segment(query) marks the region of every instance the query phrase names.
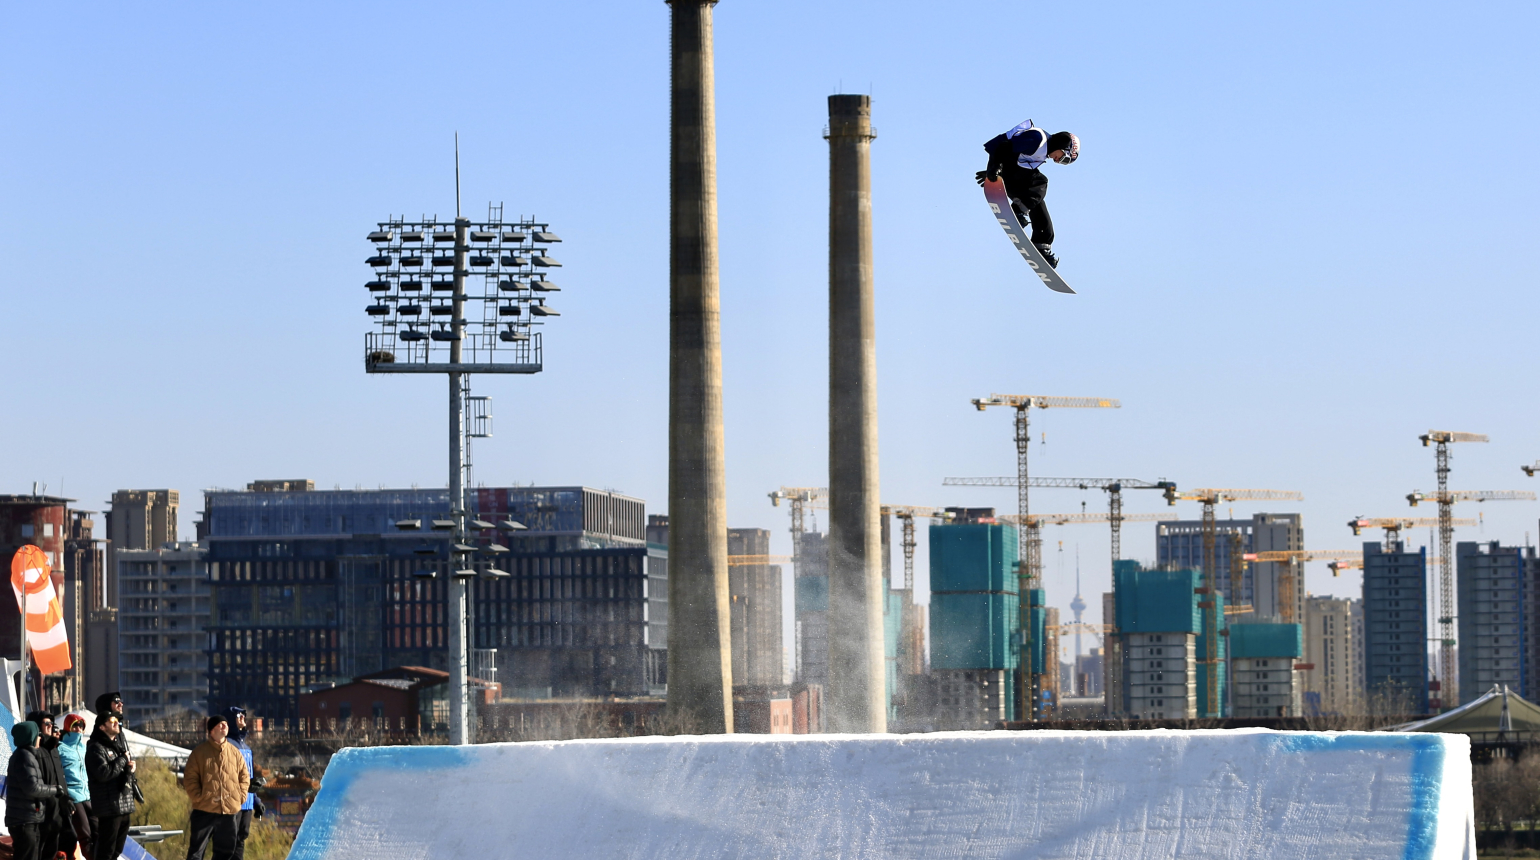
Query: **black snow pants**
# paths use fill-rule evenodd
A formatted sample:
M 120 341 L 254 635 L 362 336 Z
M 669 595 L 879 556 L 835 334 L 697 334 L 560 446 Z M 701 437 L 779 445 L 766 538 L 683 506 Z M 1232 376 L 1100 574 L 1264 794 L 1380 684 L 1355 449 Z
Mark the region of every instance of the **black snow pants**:
M 1030 170 L 1009 165 L 1001 172 L 1007 193 L 1012 200 L 1019 222 L 1024 226 L 1031 224 L 1031 241 L 1038 245 L 1051 245 L 1054 240 L 1054 231 L 1051 218 L 1044 202 L 1048 181 L 1039 170 Z

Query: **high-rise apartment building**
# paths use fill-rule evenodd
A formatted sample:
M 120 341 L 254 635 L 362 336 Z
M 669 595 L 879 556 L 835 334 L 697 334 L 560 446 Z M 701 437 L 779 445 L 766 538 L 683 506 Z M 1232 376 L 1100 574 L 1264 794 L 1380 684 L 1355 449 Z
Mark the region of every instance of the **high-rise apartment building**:
M 87 662 L 86 687 L 91 701 L 102 692 L 118 691 L 121 685 L 120 669 L 119 588 L 117 553 L 124 550 L 154 550 L 178 541 L 179 491 L 169 489 L 145 490 L 124 489 L 113 492 L 110 509 L 104 514 L 106 537 L 101 587 L 91 589 L 90 604 L 86 611 L 87 635 L 84 643 Z
M 211 621 L 211 594 L 205 550 L 195 542 L 179 542 L 154 549 L 117 551 L 119 603 L 118 611 L 120 692 L 131 724 L 180 712 L 207 714 L 209 684 L 206 629 Z
M 1506 686 L 1522 695 L 1528 692 L 1531 679 L 1527 676 L 1524 607 L 1526 552 L 1524 548 L 1501 545 L 1494 541 L 1489 543 L 1463 542 L 1456 544 L 1457 573 L 1459 690 L 1460 702 L 1469 702 L 1497 686 Z M 1533 548 L 1526 554 L 1533 559 Z
M 1075 660 L 1074 690 L 1077 697 L 1098 697 L 1104 695 L 1104 665 L 1101 647 L 1090 647 L 1089 653 L 1080 655 Z
M 1530 698 L 1540 698 L 1540 559 L 1532 552 L 1527 551 L 1524 563 L 1525 581 L 1523 610 L 1524 640 L 1524 670 L 1528 688 L 1520 691 L 1520 695 Z
M 728 529 L 729 581 L 731 607 L 732 677 L 734 686 L 775 687 L 782 685 L 782 574 L 780 565 L 768 564 L 764 558 L 770 554 L 770 531 L 762 529 Z
M 938 690 L 938 729 L 992 728 L 995 721 L 1017 719 L 1015 679 L 1020 657 L 1017 641 L 1019 606 L 1016 569 L 1017 535 L 1014 525 L 975 522 L 929 526 L 931 602 L 930 627 L 932 679 Z
M 1426 551 L 1407 552 L 1398 540 L 1387 550 L 1376 541 L 1363 544 L 1364 683 L 1367 697 L 1366 707 L 1373 711 L 1397 713 L 1426 713 L 1429 707 L 1429 680 Z
M 1035 679 L 1040 717 L 1050 717 L 1057 709 L 1065 689 L 1074 689 L 1063 684 L 1059 647 L 1060 612 L 1057 607 L 1037 606 L 1043 599 L 1043 589 L 1034 589 L 1034 623 L 1041 616 L 1041 626 L 1034 629 L 1033 652 Z
M 1358 715 L 1363 713 L 1364 669 L 1364 625 L 1362 599 L 1311 596 L 1306 598 L 1304 620 L 1304 656 L 1302 662 L 1309 667 L 1301 671 L 1305 702 L 1304 715 Z
M 105 611 L 108 582 L 113 579 L 105 569 L 104 541 L 94 537 L 93 511 L 71 510 L 65 545 L 65 577 L 64 610 L 74 666 L 72 673 L 83 687 L 78 700 L 83 704 L 94 702 L 96 696 L 117 689 L 117 634 L 115 609 Z
M 794 623 L 796 654 L 796 679 L 803 684 L 827 684 L 829 660 L 828 584 L 827 543 L 826 536 L 818 532 L 805 532 L 800 537 L 800 548 L 796 563 L 794 583 Z
M 1123 674 L 1124 664 L 1121 638 L 1116 629 L 1115 591 L 1109 591 L 1102 594 L 1102 603 L 1104 624 L 1112 628 L 1103 638 L 1104 645 L 1102 657 L 1102 689 L 1105 701 L 1104 714 L 1110 717 L 1119 717 L 1129 712 L 1123 697 Z
M 1299 671 L 1295 668 L 1303 651 L 1302 624 L 1254 622 L 1229 626 L 1230 663 L 1232 684 L 1232 716 L 1239 718 L 1296 717 L 1302 713 L 1302 685 Z
M 446 515 L 449 505 L 447 489 L 301 491 L 211 491 L 206 494 L 204 518 L 213 601 L 209 640 L 211 708 L 240 704 L 281 722 L 296 719 L 299 691 L 318 683 L 344 680 L 399 666 L 447 667 L 446 591 L 450 564 L 449 533 L 412 527 Z M 471 516 L 496 526 L 471 536 L 485 551 L 476 555 L 472 569 L 506 571 L 510 577 L 473 579 L 470 588 L 472 663 L 502 686 L 505 695 L 528 697 L 662 694 L 666 682 L 667 592 L 666 550 L 650 543 L 642 500 L 584 487 L 518 487 L 473 489 L 468 499 Z M 507 519 L 526 526 L 522 531 L 500 528 Z
M 179 507 L 179 491 L 159 488 L 159 490 L 119 490 L 113 493 L 110 510 L 106 514 L 108 549 L 108 570 L 115 572 L 117 568 L 113 554 L 120 550 L 138 550 L 153 549 L 178 541 L 177 526 Z
M 1159 633 L 1122 633 L 1125 662 L 1127 716 L 1137 719 L 1192 719 L 1198 715 L 1198 683 L 1196 635 L 1184 630 Z
M 1201 595 L 1202 576 L 1199 570 L 1144 570 L 1136 561 L 1120 560 L 1114 563 L 1114 578 L 1117 639 L 1122 651 L 1122 711 L 1109 711 L 1110 716 L 1149 719 L 1183 719 L 1224 715 L 1227 679 L 1224 667 L 1228 660 L 1227 637 L 1224 633 L 1223 595 Z M 1214 663 L 1209 663 L 1210 636 L 1214 637 Z M 1217 616 L 1218 631 L 1209 629 Z
M 1251 605 L 1258 619 L 1275 619 L 1287 615 L 1280 604 L 1279 577 L 1290 574 L 1287 564 L 1268 562 L 1246 564 L 1242 570 L 1240 595 L 1232 594 L 1231 569 L 1243 554 L 1270 551 L 1303 550 L 1304 542 L 1301 515 L 1258 513 L 1248 520 L 1216 520 L 1215 565 L 1216 584 L 1230 607 Z M 1205 569 L 1202 520 L 1161 522 L 1157 524 L 1157 567 L 1168 569 Z M 1292 618 L 1302 618 L 1303 589 L 1296 583 L 1293 591 L 1296 604 Z

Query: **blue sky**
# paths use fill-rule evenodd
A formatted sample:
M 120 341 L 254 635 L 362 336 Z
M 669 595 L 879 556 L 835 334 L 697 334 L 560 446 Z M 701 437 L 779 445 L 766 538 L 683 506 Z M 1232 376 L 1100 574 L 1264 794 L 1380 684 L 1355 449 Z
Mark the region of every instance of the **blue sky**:
M 941 487 L 946 475 L 1009 475 L 1014 463 L 1008 412 L 975 413 L 968 398 L 993 392 L 1121 398 L 1123 409 L 1034 414 L 1036 474 L 1170 478 L 1182 485 L 1298 489 L 1311 548 L 1352 548 L 1348 517 L 1408 514 L 1404 494 L 1433 486 L 1433 456 L 1415 438 L 1430 428 L 1488 432 L 1493 443 L 1456 448 L 1455 488 L 1527 489 L 1518 465 L 1540 459 L 1533 391 L 1537 209 L 1536 6 L 1494 2 L 1460 10 L 1429 3 L 1086 3 L 1018 9 L 994 3 L 724 1 L 715 12 L 727 464 L 732 524 L 775 529 L 777 552 L 789 552 L 786 511 L 768 506 L 770 489 L 826 483 L 826 100 L 832 92 L 871 92 L 883 498 L 897 504 L 1013 506 L 1011 492 Z M 389 215 L 453 214 L 452 134 L 460 132 L 467 214 L 480 216 L 488 199 L 548 221 L 563 236 L 560 317 L 546 328 L 546 372 L 533 378 L 478 378 L 474 392 L 493 396 L 498 434 L 477 445 L 477 480 L 612 486 L 662 509 L 666 491 L 668 9 L 662 2 L 382 4 L 15 4 L 0 53 L 6 123 L 0 124 L 0 282 L 8 334 L 0 492 L 27 491 L 35 479 L 97 508 L 116 487 L 173 487 L 187 494 L 262 477 L 311 477 L 321 486 L 444 484 L 443 382 L 363 374 L 366 232 Z M 1062 297 L 1032 285 L 971 184 L 984 140 L 1026 118 L 1080 135 L 1084 154 L 1073 168 L 1048 167 L 1062 270 L 1080 294 Z M 1105 528 L 1068 527 L 1047 532 L 1049 602 L 1068 605 L 1077 547 L 1094 620 L 1108 579 Z M 1539 506 L 1493 502 L 1463 539 L 1532 540 Z M 1103 509 L 1102 493 L 1043 492 L 1039 510 Z M 1358 581 L 1311 566 L 1307 586 L 1317 593 L 1356 594 Z M 1130 526 L 1125 555 L 1153 557 L 1153 526 Z M 1158 512 L 1155 496 L 1132 495 L 1129 511 Z

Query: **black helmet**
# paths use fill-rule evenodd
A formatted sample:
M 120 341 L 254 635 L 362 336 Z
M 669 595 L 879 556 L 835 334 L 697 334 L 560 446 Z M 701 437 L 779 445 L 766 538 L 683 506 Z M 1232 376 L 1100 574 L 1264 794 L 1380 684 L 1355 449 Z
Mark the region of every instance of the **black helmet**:
M 1051 152 L 1061 150 L 1065 153 L 1064 159 L 1057 163 L 1064 165 L 1072 163 L 1079 157 L 1079 142 L 1077 137 L 1069 132 L 1062 131 L 1053 134 L 1048 137 L 1046 144 L 1047 151 Z

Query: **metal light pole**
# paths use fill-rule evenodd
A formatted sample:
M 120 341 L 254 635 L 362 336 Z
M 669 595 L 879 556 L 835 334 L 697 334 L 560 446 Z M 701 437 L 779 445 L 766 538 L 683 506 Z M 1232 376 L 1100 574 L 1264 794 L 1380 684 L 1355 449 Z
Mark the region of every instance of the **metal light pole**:
M 467 530 L 466 471 L 466 403 L 471 373 L 533 374 L 543 370 L 541 336 L 532 330 L 542 318 L 560 315 L 545 305 L 545 295 L 560 288 L 544 278 L 543 269 L 559 266 L 542 245 L 561 241 L 544 222 L 525 219 L 504 221 L 501 206 L 490 206 L 487 222 L 474 223 L 459 214 L 457 157 L 457 214 L 453 221 L 392 219 L 382 223 L 368 237 L 377 246 L 367 263 L 375 269 L 374 279 L 366 285 L 375 299 L 366 312 L 376 320 L 377 329 L 366 334 L 365 366 L 368 373 L 444 373 L 449 383 L 449 465 L 450 573 L 447 589 L 451 744 L 470 742 L 468 581 L 478 575 L 470 558 L 477 551 Z M 419 321 L 426 305 L 430 321 L 426 326 Z M 434 317 L 448 317 L 448 322 L 432 322 Z M 479 290 L 469 288 L 479 278 Z

